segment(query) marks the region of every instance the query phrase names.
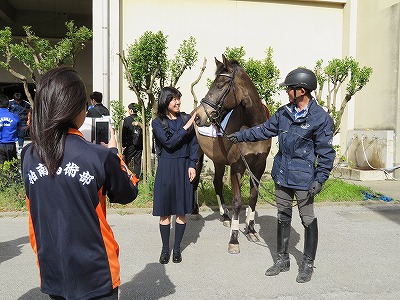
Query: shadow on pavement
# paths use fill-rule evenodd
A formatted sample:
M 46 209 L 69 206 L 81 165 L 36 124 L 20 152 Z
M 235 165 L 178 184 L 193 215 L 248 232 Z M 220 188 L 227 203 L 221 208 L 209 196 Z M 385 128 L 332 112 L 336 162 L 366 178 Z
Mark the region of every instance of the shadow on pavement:
M 196 244 L 197 241 L 204 226 L 206 221 L 212 221 L 216 219 L 220 218 L 219 214 L 215 212 L 214 212 L 205 217 L 200 216 L 202 215 L 191 215 L 188 219 L 187 225 L 183 239 L 181 245 L 181 251 L 182 251 L 191 244 Z M 171 233 L 171 236 L 173 236 L 174 233 Z
M 277 217 L 268 216 L 255 217 L 256 222 L 260 225 L 260 230 L 259 234 L 261 239 L 264 240 L 270 252 L 273 262 L 275 262 L 277 255 Z M 289 245 L 289 254 L 294 257 L 299 267 L 301 263 L 303 258 L 303 246 L 300 242 L 300 235 L 292 226 L 291 231 Z M 268 269 L 273 264 L 267 266 Z M 298 250 L 298 248 L 302 250 Z
M 0 263 L 1 263 L 8 260 L 13 258 L 21 254 L 21 249 L 24 245 L 29 243 L 29 238 L 28 236 L 24 236 L 14 240 L 3 242 L 0 243 L 0 254 L 1 252 L 0 259 Z
M 389 205 L 387 206 L 383 204 L 384 205 L 367 205 L 366 207 L 370 209 L 372 211 L 382 216 L 395 223 L 400 224 L 400 206 L 396 205 Z
M 166 275 L 165 266 L 158 263 L 149 263 L 142 271 L 133 277 L 131 281 L 121 285 L 119 289 L 120 291 L 119 300 L 130 300 L 134 299 L 149 300 L 153 300 L 160 299 L 175 293 L 176 286 L 170 281 L 168 276 Z
M 18 300 L 41 300 L 50 299 L 47 295 L 42 293 L 40 290 L 40 288 L 33 288 L 35 289 L 31 289 L 30 291 L 18 298 Z

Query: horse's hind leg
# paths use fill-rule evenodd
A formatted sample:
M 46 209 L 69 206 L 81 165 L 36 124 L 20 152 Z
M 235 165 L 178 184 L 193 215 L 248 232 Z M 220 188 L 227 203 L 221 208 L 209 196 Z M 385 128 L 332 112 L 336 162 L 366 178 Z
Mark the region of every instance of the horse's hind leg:
M 252 182 L 250 184 L 250 194 L 249 205 L 246 209 L 246 225 L 245 234 L 248 240 L 251 241 L 256 242 L 260 240 L 259 236 L 256 230 L 255 229 L 255 210 L 257 199 L 258 193 L 257 186 L 254 186 Z
M 229 210 L 227 209 L 223 195 L 223 177 L 225 170 L 225 165 L 214 163 L 214 166 L 215 172 L 213 181 L 214 189 L 215 190 L 219 208 L 220 215 L 221 215 L 224 226 L 229 227 L 231 224 L 231 220 L 229 216 Z
M 231 224 L 231 234 L 228 249 L 228 253 L 235 254 L 240 253 L 239 240 L 238 241 L 239 235 L 239 215 L 242 205 L 240 186 L 240 180 L 241 176 L 239 173 L 235 173 L 231 172 L 232 180 L 232 191 L 233 197 L 232 206 L 233 214 Z
M 254 183 L 250 178 L 250 192 L 249 205 L 246 210 L 246 226 L 245 233 L 248 240 L 251 241 L 256 242 L 260 240 L 260 238 L 255 228 L 255 210 L 258 197 L 258 183 L 254 181 Z M 260 180 L 265 169 L 266 163 L 262 164 L 258 162 L 256 171 L 253 167 L 253 173 L 256 178 Z

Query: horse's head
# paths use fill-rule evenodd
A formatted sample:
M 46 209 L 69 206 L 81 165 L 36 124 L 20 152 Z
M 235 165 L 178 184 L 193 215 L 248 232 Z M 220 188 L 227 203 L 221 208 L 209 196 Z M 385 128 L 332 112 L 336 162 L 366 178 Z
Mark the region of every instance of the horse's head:
M 202 99 L 200 104 L 197 109 L 196 125 L 200 126 L 207 126 L 211 123 L 217 126 L 229 111 L 238 105 L 235 90 L 235 84 L 237 72 L 239 67 L 237 62 L 227 60 L 223 54 L 223 62 L 218 61 L 215 57 L 216 67 L 217 65 L 216 77 L 205 97 Z

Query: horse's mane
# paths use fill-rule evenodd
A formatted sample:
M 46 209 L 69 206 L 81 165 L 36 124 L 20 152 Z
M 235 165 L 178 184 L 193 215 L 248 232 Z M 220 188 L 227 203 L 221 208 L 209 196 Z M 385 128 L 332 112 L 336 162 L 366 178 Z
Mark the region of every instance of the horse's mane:
M 215 73 L 215 75 L 219 75 L 225 68 L 224 64 L 220 64 Z M 240 66 L 239 62 L 235 60 L 231 60 L 230 63 L 237 66 Z

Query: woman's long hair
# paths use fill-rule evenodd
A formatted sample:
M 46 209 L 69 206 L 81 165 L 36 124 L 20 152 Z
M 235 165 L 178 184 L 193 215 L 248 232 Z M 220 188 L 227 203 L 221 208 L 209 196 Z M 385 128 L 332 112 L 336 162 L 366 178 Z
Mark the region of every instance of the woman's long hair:
M 180 99 L 182 95 L 180 91 L 174 87 L 163 87 L 161 91 L 158 99 L 158 103 L 157 116 L 158 116 L 162 119 L 166 117 L 169 104 L 172 100 L 174 98 L 178 98 Z
M 51 70 L 45 73 L 38 83 L 32 112 L 31 131 L 32 144 L 34 149 L 37 153 L 41 162 L 47 167 L 50 175 L 54 176 L 61 164 L 64 156 L 65 141 L 69 128 L 74 128 L 78 129 L 76 124 L 72 121 L 78 116 L 86 106 L 87 97 L 84 83 L 76 71 L 70 68 L 60 67 Z

